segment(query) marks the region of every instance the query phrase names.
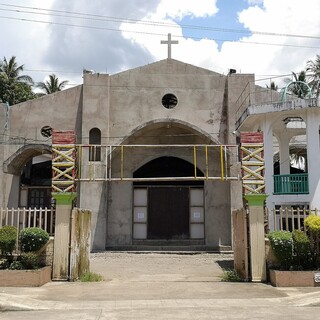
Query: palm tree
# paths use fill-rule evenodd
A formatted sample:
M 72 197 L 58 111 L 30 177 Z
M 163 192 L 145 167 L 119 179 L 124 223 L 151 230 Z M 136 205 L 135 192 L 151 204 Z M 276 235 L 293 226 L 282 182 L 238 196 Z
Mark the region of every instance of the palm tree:
M 24 69 L 24 65 L 22 65 L 18 66 L 15 56 L 12 56 L 9 61 L 4 57 L 3 61 L 0 61 L 0 71 L 9 81 L 10 82 L 20 82 L 27 83 L 31 85 L 33 84 L 33 81 L 31 77 L 27 75 L 20 75 L 20 74 Z
M 267 88 L 274 91 L 278 91 L 279 87 L 278 89 L 278 85 L 276 85 L 274 81 L 271 81 L 270 86 L 266 85 Z
M 310 59 L 307 63 L 307 67 L 306 68 L 307 72 L 311 72 L 310 79 L 310 84 L 316 95 L 316 97 L 319 97 L 320 93 L 320 55 L 316 55 L 316 57 L 315 61 L 311 60 Z
M 303 69 L 302 71 L 298 73 L 292 72 L 293 79 L 287 78 L 284 80 L 288 83 L 287 92 L 287 93 L 297 96 L 299 98 L 305 98 L 309 93 L 310 95 L 310 89 L 307 83 L 306 73 Z
M 5 56 L 2 62 L 0 59 L 0 101 L 7 102 L 11 105 L 19 103 L 24 101 L 29 100 L 34 98 L 34 94 L 32 90 L 33 81 L 31 77 L 27 75 L 20 75 L 24 69 L 24 65 L 19 66 L 14 55 L 8 61 Z
M 49 80 L 48 80 L 44 82 L 39 82 L 37 85 L 38 88 L 42 89 L 45 93 L 45 94 L 49 94 L 60 91 L 66 86 L 68 82 L 67 80 L 65 81 L 59 82 L 59 78 L 54 74 L 50 74 L 52 75 L 49 75 Z

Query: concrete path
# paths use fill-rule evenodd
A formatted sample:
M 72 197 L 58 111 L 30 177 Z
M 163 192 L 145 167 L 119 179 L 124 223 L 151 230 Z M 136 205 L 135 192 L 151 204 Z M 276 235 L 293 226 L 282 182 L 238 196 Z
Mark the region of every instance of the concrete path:
M 105 277 L 105 281 L 97 283 L 65 282 L 51 282 L 39 288 L 0 288 L 0 319 L 25 319 L 43 319 L 48 320 L 55 319 L 83 319 L 87 320 L 96 319 L 202 319 L 305 319 L 318 319 L 320 310 L 320 288 L 287 288 L 283 289 L 275 288 L 265 284 L 249 283 L 228 283 L 219 281 L 222 274 L 221 266 L 231 266 L 233 256 L 227 255 L 204 254 L 188 255 L 149 253 L 149 254 L 110 253 L 92 254 L 91 265 L 91 270 L 100 273 Z

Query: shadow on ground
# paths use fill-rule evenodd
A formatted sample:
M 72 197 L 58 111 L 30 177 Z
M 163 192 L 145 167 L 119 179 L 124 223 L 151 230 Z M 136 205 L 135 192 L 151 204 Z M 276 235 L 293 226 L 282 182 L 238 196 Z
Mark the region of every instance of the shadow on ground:
M 226 270 L 229 269 L 234 269 L 234 260 L 232 259 L 228 260 L 217 260 L 216 262 L 221 268 Z

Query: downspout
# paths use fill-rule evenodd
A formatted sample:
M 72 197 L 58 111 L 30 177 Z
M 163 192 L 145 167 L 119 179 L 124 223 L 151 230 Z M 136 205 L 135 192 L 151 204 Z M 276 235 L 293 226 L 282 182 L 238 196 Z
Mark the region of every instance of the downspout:
M 5 131 L 9 129 L 10 125 L 9 126 L 10 120 L 10 107 L 8 102 L 6 102 L 6 107 L 5 120 L 5 124 L 4 129 Z

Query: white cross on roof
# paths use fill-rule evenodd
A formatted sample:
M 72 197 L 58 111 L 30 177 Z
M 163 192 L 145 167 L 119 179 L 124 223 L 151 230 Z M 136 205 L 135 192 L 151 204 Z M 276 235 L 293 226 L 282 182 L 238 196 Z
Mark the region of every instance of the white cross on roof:
M 168 40 L 161 40 L 161 44 L 167 44 L 168 46 L 168 59 L 171 59 L 171 46 L 172 44 L 176 44 L 180 43 L 176 40 L 172 40 L 171 37 L 171 33 L 168 33 Z

